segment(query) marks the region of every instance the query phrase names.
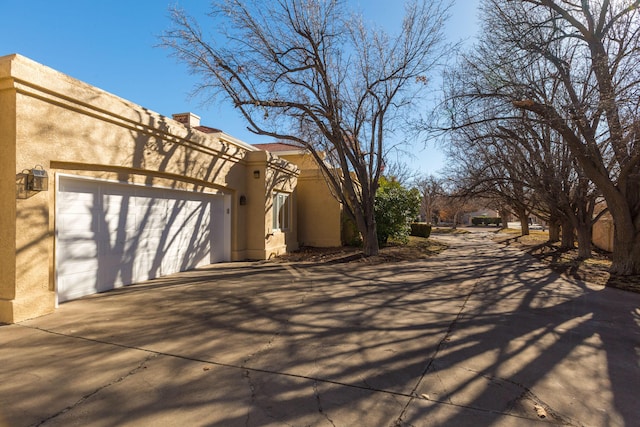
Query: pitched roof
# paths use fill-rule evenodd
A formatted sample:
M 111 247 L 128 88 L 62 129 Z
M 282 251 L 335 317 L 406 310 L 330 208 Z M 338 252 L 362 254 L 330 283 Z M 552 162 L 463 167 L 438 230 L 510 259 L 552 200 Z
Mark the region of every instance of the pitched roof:
M 273 152 L 296 151 L 304 151 L 305 147 L 288 143 L 280 142 L 273 143 L 253 144 L 256 148 L 265 151 Z
M 194 129 L 198 130 L 204 133 L 220 133 L 223 131 L 222 130 L 205 126 L 195 126 Z

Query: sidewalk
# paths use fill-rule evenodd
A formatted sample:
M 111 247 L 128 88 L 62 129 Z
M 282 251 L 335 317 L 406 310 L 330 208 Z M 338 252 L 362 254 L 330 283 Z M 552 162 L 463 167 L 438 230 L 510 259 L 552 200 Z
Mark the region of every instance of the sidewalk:
M 323 265 L 262 263 L 221 264 L 66 303 L 53 314 L 16 325 L 0 326 L 0 426 L 475 426 L 535 426 L 540 425 L 633 426 L 640 420 L 637 392 L 640 381 L 640 294 L 593 287 L 561 278 L 525 254 L 496 245 L 482 234 L 437 237 L 452 246 L 440 256 L 421 261 L 376 265 L 361 263 Z

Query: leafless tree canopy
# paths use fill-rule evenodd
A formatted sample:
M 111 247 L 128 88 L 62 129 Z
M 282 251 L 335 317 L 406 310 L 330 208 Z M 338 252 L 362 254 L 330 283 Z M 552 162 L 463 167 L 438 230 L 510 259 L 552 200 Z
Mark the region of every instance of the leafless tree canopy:
M 377 28 L 366 25 L 361 18 L 347 10 L 344 2 L 336 0 L 276 0 L 269 2 L 254 0 L 226 0 L 214 4 L 207 27 L 202 27 L 182 10 L 173 10 L 173 28 L 164 34 L 163 44 L 193 72 L 202 77 L 199 89 L 207 93 L 222 94 L 242 113 L 251 131 L 296 143 L 310 150 L 323 169 L 328 182 L 363 235 L 365 254 L 377 254 L 373 201 L 385 154 L 385 138 L 401 112 L 410 105 L 442 54 L 442 31 L 447 12 L 441 1 L 413 1 L 407 4 L 405 17 L 397 36 L 391 36 Z M 215 37 L 202 28 L 217 29 Z
M 482 135 L 503 139 L 501 151 L 509 153 L 508 159 L 520 157 L 547 174 L 564 171 L 564 178 L 554 184 L 560 191 L 593 196 L 593 186 L 604 195 L 616 229 L 612 273 L 640 274 L 640 84 L 640 0 L 511 0 L 483 0 L 483 36 L 475 51 L 467 55 L 452 77 L 448 105 L 451 127 L 458 130 L 471 127 L 466 136 L 477 137 L 479 127 Z M 584 206 L 573 213 L 582 217 L 578 223 L 585 226 L 591 222 L 592 207 Z M 552 163 L 537 155 L 546 146 L 552 147 Z M 573 159 L 561 161 L 568 149 Z M 571 189 L 562 186 L 570 181 L 578 186 Z M 574 172 L 566 173 L 570 165 Z M 527 172 L 520 167 L 518 173 Z
M 433 175 L 424 175 L 416 177 L 414 181 L 414 186 L 419 190 L 421 197 L 421 219 L 427 223 L 438 224 L 436 212 L 438 209 L 438 201 L 445 196 L 443 178 L 440 178 Z

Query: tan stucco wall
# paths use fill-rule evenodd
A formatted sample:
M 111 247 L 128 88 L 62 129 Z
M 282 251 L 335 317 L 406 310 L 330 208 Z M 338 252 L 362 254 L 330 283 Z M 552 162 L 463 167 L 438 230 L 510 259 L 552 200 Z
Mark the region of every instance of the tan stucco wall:
M 603 250 L 611 252 L 613 251 L 614 231 L 614 224 L 612 219 L 610 215 L 605 215 L 596 222 L 593 227 L 592 232 L 592 241 L 595 246 Z
M 269 259 L 284 253 L 298 248 L 298 232 L 295 226 L 286 231 L 272 230 L 272 201 L 274 192 L 279 191 L 291 194 L 291 201 L 295 201 L 297 180 L 290 179 L 291 174 L 299 175 L 299 171 L 296 166 L 265 151 L 250 152 L 247 157 L 247 180 L 256 182 L 259 184 L 247 186 L 247 207 L 251 220 L 247 222 L 247 232 L 249 244 L 253 249 L 247 251 L 247 259 Z M 294 205 L 292 208 L 292 220 L 293 224 L 297 222 Z M 263 248 L 259 247 L 258 242 L 266 239 L 266 244 Z
M 317 247 L 336 247 L 341 245 L 341 209 L 340 205 L 330 192 L 328 186 L 319 170 L 305 170 L 301 175 L 298 181 L 298 203 L 299 207 L 298 216 L 299 241 L 301 245 Z
M 15 111 L 15 96 L 9 82 L 0 78 L 0 219 L 0 313 L 3 309 L 3 301 L 12 300 L 15 296 L 15 284 L 16 272 L 14 258 L 16 250 L 16 231 L 14 223 L 16 217 L 15 188 L 14 179 L 16 167 L 15 162 L 16 152 L 14 143 L 16 130 Z M 0 76 L 9 75 L 10 63 L 0 61 Z
M 341 205 L 332 194 L 326 181 L 313 157 L 308 154 L 287 154 L 281 156 L 286 160 L 297 165 L 302 170 L 298 180 L 296 201 L 298 217 L 296 222 L 298 234 L 297 239 L 300 245 L 316 247 L 336 247 L 342 245 L 341 226 Z
M 265 212 L 265 205 L 259 206 L 259 197 L 246 206 L 239 206 L 239 196 L 243 194 L 265 194 L 273 182 L 255 182 L 252 177 L 252 169 L 262 167 L 262 177 L 269 176 L 271 157 L 253 158 L 255 149 L 225 134 L 205 134 L 84 83 L 18 55 L 0 57 L 0 175 L 0 224 L 2 243 L 0 247 L 0 322 L 14 322 L 48 313 L 54 309 L 55 287 L 54 276 L 55 176 L 61 173 L 147 185 L 210 193 L 222 192 L 232 196 L 231 217 L 231 258 L 235 260 L 251 258 L 269 253 L 281 243 L 268 241 L 266 225 L 270 212 Z M 17 198 L 19 186 L 9 180 L 15 171 L 17 180 L 22 171 L 41 164 L 49 174 L 49 191 L 31 194 L 24 198 Z M 294 165 L 279 168 L 280 179 L 275 185 L 292 192 L 298 172 Z

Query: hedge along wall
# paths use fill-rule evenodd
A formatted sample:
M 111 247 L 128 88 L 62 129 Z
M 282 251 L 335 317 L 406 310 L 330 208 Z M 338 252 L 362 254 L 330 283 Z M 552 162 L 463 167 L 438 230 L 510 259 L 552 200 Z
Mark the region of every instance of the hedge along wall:
M 474 226 L 484 225 L 485 226 L 490 225 L 494 225 L 498 226 L 502 223 L 502 219 L 499 217 L 473 217 L 471 221 Z
M 411 236 L 414 236 L 427 238 L 430 236 L 431 230 L 431 225 L 426 223 L 412 223 L 410 224 L 411 230 Z

